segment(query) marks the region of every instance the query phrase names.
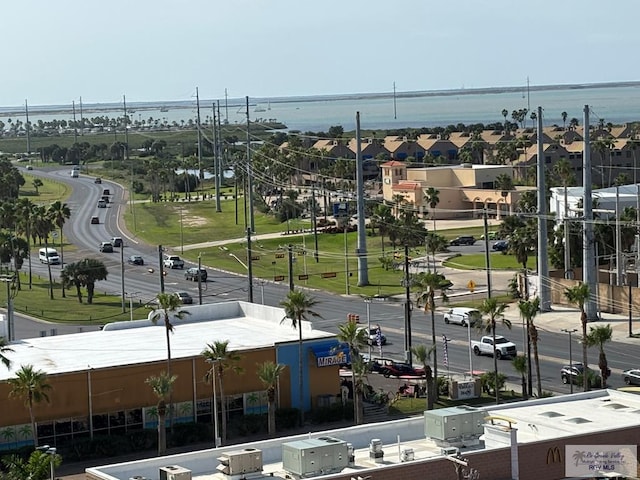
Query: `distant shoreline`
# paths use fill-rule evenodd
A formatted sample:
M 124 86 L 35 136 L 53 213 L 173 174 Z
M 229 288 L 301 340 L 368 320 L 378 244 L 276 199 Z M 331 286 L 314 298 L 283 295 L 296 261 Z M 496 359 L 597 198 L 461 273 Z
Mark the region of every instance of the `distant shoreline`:
M 562 84 L 558 85 L 520 86 L 473 88 L 396 92 L 395 98 L 436 97 L 514 93 L 530 92 L 543 91 L 552 91 L 630 87 L 640 87 L 640 81 L 626 81 L 624 82 L 608 82 L 584 84 Z M 250 97 L 251 104 L 269 102 L 273 104 L 281 103 L 321 102 L 347 100 L 372 99 L 389 99 L 394 97 L 394 92 L 380 92 L 376 93 L 364 93 L 276 97 Z M 132 111 L 157 110 L 161 108 L 174 109 L 194 108 L 195 101 L 165 101 L 159 100 L 151 102 L 127 102 L 128 109 Z M 73 114 L 72 104 L 67 105 L 29 105 L 29 114 Z M 83 105 L 83 114 L 96 113 L 123 109 L 122 103 L 111 103 L 88 103 Z M 11 107 L 0 107 L 0 117 L 8 117 L 18 115 L 24 115 L 25 111 L 24 105 Z M 229 98 L 226 107 L 235 108 L 245 105 L 245 98 Z M 209 105 L 214 101 L 202 99 L 201 105 Z M 79 105 L 76 105 L 76 114 L 79 114 Z M 216 100 L 221 102 L 221 108 L 224 104 L 224 100 Z

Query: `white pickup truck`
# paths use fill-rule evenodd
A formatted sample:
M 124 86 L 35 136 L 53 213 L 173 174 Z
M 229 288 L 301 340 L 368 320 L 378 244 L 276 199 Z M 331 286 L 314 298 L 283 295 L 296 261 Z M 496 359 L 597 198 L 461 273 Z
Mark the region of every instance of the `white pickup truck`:
M 504 337 L 500 335 L 496 335 L 495 340 L 495 353 L 497 358 L 499 359 L 503 357 L 513 357 L 517 356 L 517 349 L 515 344 L 509 341 Z M 488 355 L 493 356 L 494 352 L 493 337 L 488 335 L 482 337 L 480 341 L 471 341 L 471 346 L 475 355 Z
M 163 261 L 163 263 L 164 267 L 172 269 L 177 268 L 183 269 L 184 267 L 184 262 L 179 256 L 175 255 L 165 255 Z

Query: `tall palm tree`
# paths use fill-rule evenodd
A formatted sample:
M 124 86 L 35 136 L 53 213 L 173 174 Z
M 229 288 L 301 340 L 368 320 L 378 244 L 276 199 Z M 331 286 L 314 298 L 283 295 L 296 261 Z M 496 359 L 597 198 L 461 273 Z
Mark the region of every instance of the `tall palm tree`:
M 612 326 L 608 324 L 606 325 L 601 325 L 594 327 L 590 327 L 590 331 L 587 337 L 587 347 L 598 346 L 599 350 L 599 360 L 598 364 L 601 374 L 602 388 L 606 388 L 606 382 L 609 376 L 610 371 L 608 367 L 608 363 L 604 349 L 604 344 L 612 340 Z M 586 382 L 586 374 L 587 370 L 585 368 L 585 384 Z
M 504 118 L 504 127 L 505 133 L 507 130 L 507 117 L 509 113 L 507 109 L 503 109 L 501 112 L 501 113 Z
M 519 301 L 518 307 L 521 317 L 526 321 L 526 329 L 528 333 L 528 337 L 533 349 L 536 372 L 537 390 L 538 399 L 542 397 L 542 390 L 539 359 L 538 346 L 539 337 L 537 329 L 534 323 L 534 319 L 538 314 L 540 303 L 539 297 L 536 297 L 532 300 Z M 528 365 L 530 365 L 530 358 L 528 358 Z
M 523 399 L 528 399 L 528 394 L 526 377 L 528 369 L 527 366 L 527 358 L 523 353 L 522 355 L 518 355 L 512 360 L 512 364 L 517 373 L 521 374 L 521 381 L 522 395 Z
M 562 119 L 563 123 L 563 130 L 566 130 L 566 122 L 568 115 L 566 111 L 563 111 L 561 114 Z
M 426 188 L 424 199 L 427 203 L 431 209 L 431 214 L 433 222 L 433 229 L 436 233 L 436 217 L 435 210 L 440 201 L 439 195 L 440 191 L 433 187 Z
M 204 357 L 206 362 L 210 363 L 212 367 L 207 376 L 209 380 L 218 382 L 221 403 L 222 429 L 221 437 L 223 444 L 226 440 L 227 426 L 227 421 L 226 406 L 223 381 L 225 372 L 229 370 L 239 373 L 243 372 L 242 368 L 238 365 L 241 359 L 240 355 L 235 351 L 229 349 L 229 340 L 223 341 L 215 341 L 211 344 L 207 344 L 207 346 L 201 353 Z M 213 378 L 210 377 L 213 373 Z
M 433 371 L 429 363 L 430 357 L 434 346 L 428 347 L 425 345 L 421 344 L 412 347 L 411 350 L 415 358 L 423 367 L 425 373 L 425 377 L 427 396 L 427 410 L 433 410 L 436 397 L 435 392 L 437 385 L 434 385 L 434 380 Z
M 309 317 L 322 317 L 312 309 L 318 303 L 314 298 L 299 290 L 293 290 L 288 292 L 287 297 L 279 304 L 285 309 L 285 316 L 281 321 L 281 323 L 289 319 L 293 328 L 297 328 L 299 333 L 298 350 L 298 387 L 300 415 L 300 425 L 304 425 L 303 380 L 303 354 L 302 331 L 302 321 L 309 321 Z
M 22 399 L 29 412 L 32 432 L 35 446 L 38 446 L 38 438 L 36 426 L 35 417 L 33 410 L 34 406 L 44 401 L 49 402 L 48 392 L 53 388 L 47 382 L 47 377 L 46 373 L 40 370 L 35 370 L 32 365 L 23 365 L 16 373 L 15 377 L 8 379 L 8 383 L 11 389 L 9 393 L 9 398 L 18 398 Z
M 29 289 L 32 289 L 32 268 L 30 250 L 31 245 L 33 241 L 32 236 L 34 217 L 35 204 L 34 204 L 27 198 L 19 198 L 16 205 L 18 219 L 17 228 L 18 232 L 24 236 L 27 241 L 27 244 L 29 248 L 29 253 L 27 257 L 29 270 Z
M 481 327 L 486 333 L 491 333 L 494 350 L 493 354 L 494 366 L 494 373 L 496 380 L 498 377 L 498 356 L 496 352 L 495 341 L 496 343 L 496 325 L 498 320 L 501 320 L 502 324 L 511 330 L 511 324 L 510 320 L 504 318 L 504 312 L 507 307 L 506 303 L 499 302 L 495 297 L 484 299 L 479 308 L 480 312 L 488 317 L 482 324 Z M 499 404 L 499 388 L 495 389 L 496 404 Z
M 266 388 L 268 403 L 268 432 L 271 437 L 276 434 L 276 418 L 275 414 L 276 408 L 276 396 L 280 376 L 287 366 L 268 361 L 257 365 L 256 373 L 259 379 Z
M 55 201 L 48 207 L 48 212 L 53 222 L 59 229 L 60 233 L 60 237 L 61 263 L 63 263 L 64 254 L 63 253 L 63 227 L 65 223 L 71 216 L 71 211 L 67 204 L 59 201 Z
M 339 331 L 336 338 L 339 341 L 347 344 L 352 365 L 362 358 L 360 355 L 361 349 L 369 342 L 368 333 L 365 329 L 359 327 L 357 323 L 353 322 L 348 322 L 343 324 L 339 325 Z M 361 407 L 361 390 L 357 386 L 361 379 L 357 378 L 356 368 L 352 368 L 353 401 L 354 407 L 354 420 L 357 425 L 361 424 L 363 420 L 363 413 Z
M 156 324 L 160 318 L 164 321 L 167 352 L 167 374 L 171 377 L 171 355 L 170 334 L 174 332 L 174 327 L 171 321 L 171 316 L 181 319 L 191 313 L 180 309 L 179 309 L 182 304 L 180 300 L 176 295 L 167 293 L 161 293 L 157 295 L 157 305 L 153 310 L 150 316 L 151 321 Z
M 163 371 L 159 374 L 161 375 L 148 377 L 145 381 L 152 389 L 154 393 L 158 398 L 157 408 L 158 426 L 158 456 L 164 455 L 166 452 L 166 425 L 167 401 L 170 397 L 173 389 L 173 385 L 177 377 L 176 375 L 171 376 L 167 372 Z
M 585 305 L 589 298 L 590 292 L 588 284 L 580 282 L 579 284 L 574 287 L 566 288 L 564 294 L 568 301 L 578 306 L 581 314 L 582 340 L 582 360 L 585 376 L 588 369 L 587 340 L 587 316 L 585 308 Z M 585 393 L 589 390 L 589 382 L 584 380 L 583 385 Z
M 452 286 L 452 282 L 447 279 L 443 274 L 424 272 L 414 276 L 414 283 L 417 294 L 416 300 L 418 307 L 423 306 L 425 313 L 431 311 L 432 343 L 431 352 L 433 356 L 433 373 L 436 383 L 438 378 L 437 371 L 437 348 L 435 326 L 435 297 L 438 292 L 443 303 L 448 303 L 448 298 L 446 292 Z M 435 395 L 435 400 L 439 396 L 436 388 Z
M 10 368 L 11 364 L 11 360 L 7 357 L 4 355 L 8 352 L 12 352 L 14 351 L 10 348 L 8 343 L 5 337 L 0 337 L 0 361 L 6 368 Z
M 76 263 L 80 273 L 79 274 L 82 280 L 82 284 L 87 288 L 87 303 L 92 305 L 95 289 L 95 283 L 98 281 L 107 280 L 108 272 L 104 263 L 99 260 L 91 258 L 86 258 Z

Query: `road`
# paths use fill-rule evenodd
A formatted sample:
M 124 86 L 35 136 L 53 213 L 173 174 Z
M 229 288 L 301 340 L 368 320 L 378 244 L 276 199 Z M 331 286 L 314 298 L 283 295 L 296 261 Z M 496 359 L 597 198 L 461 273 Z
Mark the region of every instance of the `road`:
M 160 272 L 157 247 L 144 244 L 129 236 L 118 227 L 122 209 L 127 207 L 124 200 L 125 193 L 119 185 L 105 181 L 101 184 L 95 184 L 92 177 L 82 175 L 78 178 L 71 178 L 66 170 L 37 171 L 40 175 L 73 185 L 73 194 L 66 200 L 73 213 L 64 228 L 65 238 L 77 247 L 63 254 L 66 263 L 90 256 L 103 260 L 110 274 L 108 280 L 98 283 L 98 290 L 121 295 L 123 271 L 125 292 L 135 293 L 134 303 L 147 303 L 160 291 Z M 445 325 L 441 314 L 437 312 L 435 321 L 438 355 L 438 374 L 468 372 L 470 366 L 468 344 L 468 336 L 478 338 L 480 334 L 455 325 Z M 316 290 L 313 294 L 318 302 L 316 310 L 322 315 L 312 323 L 318 329 L 337 332 L 338 325 L 345 322 L 349 313 L 360 314 L 360 323 L 367 324 L 366 304 L 362 298 L 336 295 Z M 543 389 L 563 393 L 569 393 L 569 387 L 560 383 L 559 370 L 568 360 L 566 335 L 551 331 L 540 331 L 540 363 Z M 390 343 L 383 348 L 383 356 L 398 359 L 404 359 L 404 310 L 402 302 L 389 302 L 373 301 L 370 305 L 370 323 L 381 327 Z M 247 278 L 243 276 L 212 269 L 209 265 L 209 281 L 203 284 L 202 299 L 204 303 L 247 299 Z M 39 336 L 56 328 L 57 334 L 78 332 L 80 327 L 48 324 L 16 315 L 16 338 Z M 622 386 L 619 371 L 634 365 L 629 353 L 629 344 L 614 343 L 607 345 L 607 357 L 615 375 L 609 380 L 612 386 Z M 287 286 L 258 280 L 254 282 L 254 301 L 277 306 L 286 295 Z M 412 344 L 431 344 L 431 319 L 418 308 L 412 312 Z M 190 291 L 197 304 L 198 298 L 197 282 L 185 281 L 182 270 L 169 270 L 164 278 L 166 291 Z M 125 244 L 124 249 L 115 249 L 114 253 L 99 253 L 98 246 L 101 241 L 109 240 L 113 236 L 123 236 Z M 523 343 L 522 324 L 515 324 L 510 332 L 501 326 L 497 331 L 515 342 L 521 352 Z M 499 370 L 508 375 L 510 383 L 520 385 L 520 380 L 509 360 L 499 360 Z M 493 358 L 472 356 L 474 371 L 488 371 L 493 369 Z M 97 209 L 97 202 L 106 187 L 111 190 L 110 202 L 107 209 Z M 125 259 L 134 254 L 143 255 L 145 266 L 128 265 Z M 442 334 L 449 339 L 448 350 L 449 368 L 443 365 Z M 38 262 L 37 255 L 32 260 L 34 271 L 45 276 L 47 268 Z M 458 284 L 470 274 L 447 270 L 447 278 L 459 278 Z M 582 354 L 574 336 L 573 355 L 576 362 Z M 590 349 L 590 364 L 597 365 L 597 351 Z M 503 290 L 511 273 L 498 278 Z M 99 214 L 100 224 L 92 225 L 89 218 Z M 54 277 L 58 277 L 62 266 L 52 266 Z M 146 309 L 135 311 L 135 318 L 146 316 Z M 96 326 L 82 327 L 83 331 L 100 328 Z

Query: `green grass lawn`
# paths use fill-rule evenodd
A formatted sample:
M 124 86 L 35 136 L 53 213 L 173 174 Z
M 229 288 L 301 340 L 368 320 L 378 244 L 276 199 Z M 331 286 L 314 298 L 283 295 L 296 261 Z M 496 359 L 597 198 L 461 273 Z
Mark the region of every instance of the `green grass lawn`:
M 24 173 L 25 184 L 20 189 L 19 196 L 30 199 L 35 204 L 48 205 L 58 200 L 63 201 L 68 198 L 71 192 L 71 187 L 67 184 L 43 177 L 37 177 L 27 173 Z M 44 184 L 36 189 L 32 182 L 37 178 Z
M 389 408 L 389 415 L 405 415 L 420 414 L 426 410 L 426 398 L 401 397 L 392 404 Z M 483 393 L 481 397 L 473 399 L 457 400 L 450 400 L 446 397 L 440 397 L 439 401 L 435 403 L 434 408 L 437 409 L 463 405 L 476 406 L 480 406 L 495 403 L 495 396 Z M 504 390 L 500 392 L 501 402 L 510 402 L 522 399 L 522 396 L 517 392 Z
M 445 266 L 458 269 L 486 269 L 486 261 L 484 253 L 474 253 L 454 257 L 444 262 Z M 490 254 L 491 269 L 517 270 L 522 268 L 522 265 L 518 263 L 514 255 L 507 254 L 507 255 L 497 252 Z M 537 257 L 533 256 L 528 259 L 527 265 L 530 267 L 537 264 Z

